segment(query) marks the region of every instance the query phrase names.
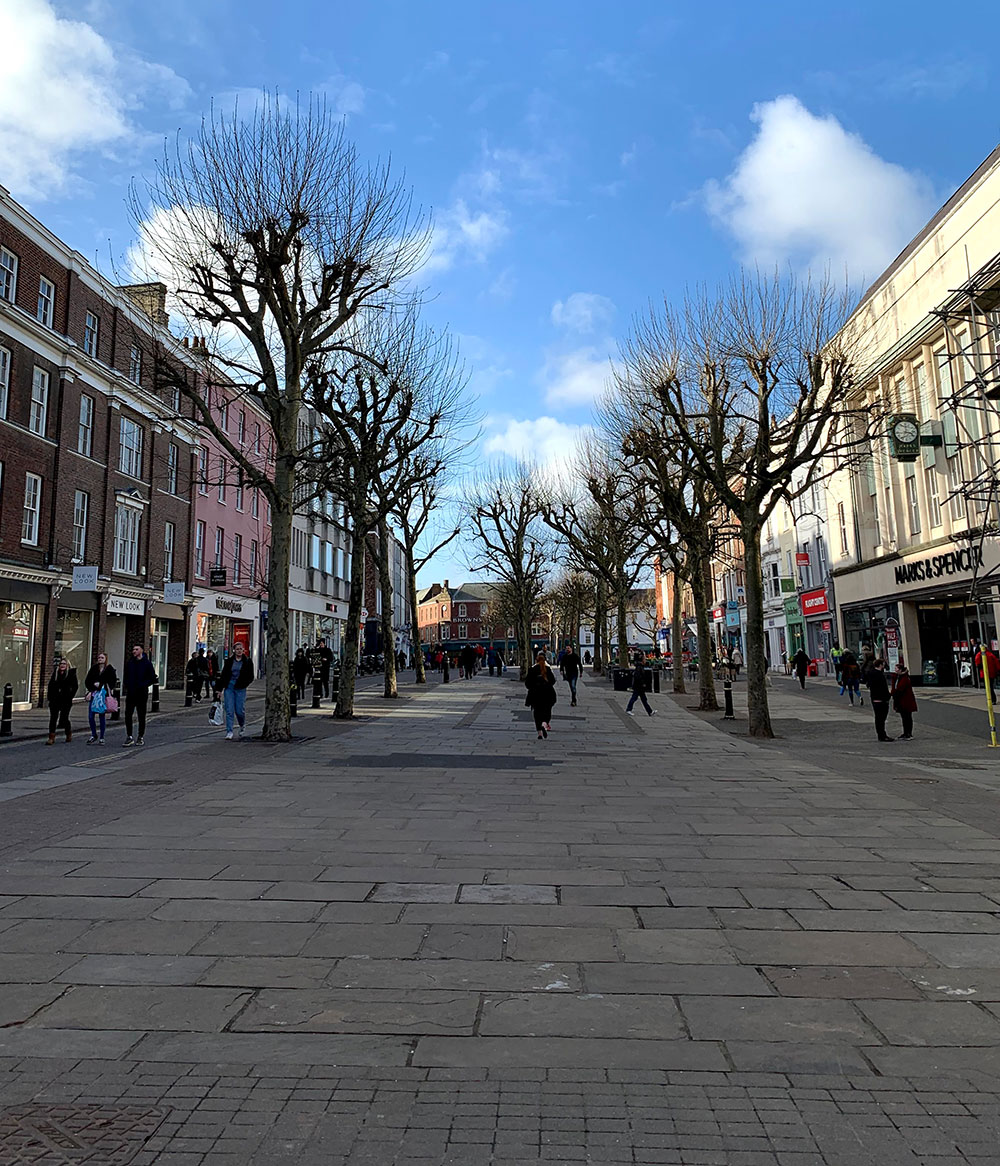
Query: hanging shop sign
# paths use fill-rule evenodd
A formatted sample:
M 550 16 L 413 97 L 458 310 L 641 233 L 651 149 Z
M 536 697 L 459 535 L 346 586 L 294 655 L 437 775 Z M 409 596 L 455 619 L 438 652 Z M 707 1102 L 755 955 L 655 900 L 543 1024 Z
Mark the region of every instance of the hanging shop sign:
M 794 577 L 780 577 L 780 589 L 782 593 L 793 593 L 797 592 L 797 583 Z
M 829 605 L 825 587 L 805 592 L 800 596 L 802 614 L 807 617 L 829 612 Z
M 92 591 L 97 589 L 98 583 L 98 568 L 94 566 L 73 566 L 71 590 L 76 591 Z
M 808 552 L 796 552 L 795 559 L 796 565 L 801 566 L 808 566 L 810 562 L 810 557 Z
M 168 582 L 164 584 L 164 602 L 168 603 L 183 604 L 185 596 L 185 584 L 182 582 Z
M 227 584 L 227 568 L 214 567 L 210 568 L 209 577 L 209 583 L 211 587 L 225 587 Z

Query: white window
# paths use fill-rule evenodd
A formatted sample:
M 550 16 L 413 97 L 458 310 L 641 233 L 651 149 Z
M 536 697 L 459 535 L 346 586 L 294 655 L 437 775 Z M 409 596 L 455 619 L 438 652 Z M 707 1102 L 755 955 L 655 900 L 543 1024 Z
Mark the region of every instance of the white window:
M 128 378 L 136 384 L 141 384 L 142 368 L 142 353 L 141 348 L 136 344 L 130 345 Z
M 169 493 L 177 494 L 178 485 L 179 447 L 173 443 L 169 443 L 167 453 L 167 488 Z
M 886 539 L 887 543 L 893 542 L 895 538 L 895 533 L 893 512 L 892 495 L 890 487 L 886 485 L 884 493 L 884 505 L 885 527 Z
M 458 614 L 459 618 L 465 618 L 467 615 L 467 605 L 463 603 L 458 605 Z
M 226 504 L 226 476 L 227 464 L 226 459 L 220 456 L 218 462 L 219 472 L 218 495 L 218 501 L 223 504 Z
M 44 436 L 46 429 L 49 386 L 49 373 L 36 366 L 33 371 L 32 387 L 29 418 L 29 427 L 32 432 Z
M 822 536 L 818 536 L 816 541 L 818 570 L 817 575 L 817 585 L 823 584 L 827 574 L 827 556 L 825 542 Z
M 37 305 L 37 319 L 48 327 L 52 327 L 54 315 L 55 287 L 53 283 L 44 277 L 40 277 Z
M 810 544 L 809 540 L 805 540 L 802 544 L 802 551 L 806 557 L 806 561 L 800 565 L 800 582 L 803 587 L 808 588 L 812 586 L 812 562 Z
M 174 568 L 175 524 L 171 522 L 166 522 L 164 529 L 164 581 L 170 582 L 173 578 Z
M 214 566 L 218 568 L 223 566 L 224 540 L 224 528 L 216 527 L 215 544 Z
M 915 476 L 906 478 L 906 488 L 907 506 L 909 521 L 909 535 L 918 535 L 921 529 L 919 503 L 918 499 Z
M 251 515 L 256 519 L 259 515 L 259 491 L 255 489 L 251 493 Z
M 229 401 L 222 399 L 219 403 L 219 423 L 220 427 L 223 431 L 228 432 L 228 423 Z
M 17 256 L 6 248 L 0 248 L 0 297 L 9 302 L 13 303 L 16 295 L 18 260 Z
M 25 487 L 22 520 L 22 529 L 21 542 L 27 544 L 36 546 L 38 542 L 42 481 L 41 477 L 35 474 L 27 473 L 25 477 Z
M 936 372 L 938 400 L 943 402 L 952 394 L 952 383 L 949 356 L 946 348 L 942 347 L 934 351 L 934 360 Z
M 195 533 L 195 574 L 200 577 L 204 575 L 204 563 L 205 541 L 206 526 L 204 521 L 197 521 Z
M 241 535 L 235 534 L 233 542 L 233 559 L 232 582 L 235 586 L 241 584 L 241 569 L 242 539 Z
M 468 635 L 467 625 L 459 623 L 457 629 L 457 635 L 460 640 L 465 640 Z
M 142 478 L 143 428 L 137 422 L 123 415 L 120 420 L 119 471 L 135 478 Z
M 450 641 L 450 625 L 447 623 L 441 623 L 440 638 L 442 642 Z
M 135 575 L 138 571 L 139 543 L 141 512 L 135 507 L 120 504 L 116 509 L 114 549 L 114 571 Z
M 844 502 L 839 502 L 837 508 L 841 547 L 841 555 L 844 556 L 848 555 L 849 551 L 848 532 L 845 507 Z
M 177 387 L 171 388 L 171 405 L 173 412 L 179 414 L 181 407 L 181 390 Z
M 258 456 L 261 452 L 261 428 L 260 424 L 255 422 L 255 430 L 254 451 Z
M 959 456 L 957 454 L 947 460 L 949 497 L 949 512 L 952 520 L 961 520 L 964 516 L 964 507 L 962 493 L 963 484 L 961 478 L 961 468 Z
M 344 554 L 343 549 L 338 547 L 335 553 L 335 568 L 334 573 L 337 578 L 345 579 L 344 570 Z
M 786 551 L 786 576 L 793 579 L 792 553 L 791 551 Z
M 237 466 L 237 482 L 235 486 L 235 506 L 237 510 L 242 512 L 244 508 L 244 489 L 241 469 Z
M 85 352 L 91 356 L 96 358 L 98 353 L 99 319 L 97 315 L 87 310 L 85 317 L 85 322 L 83 344 Z
M 199 464 L 198 468 L 199 488 L 199 492 L 203 495 L 208 494 L 208 448 L 202 445 L 199 449 Z
M 81 394 L 78 430 L 78 441 L 77 448 L 78 452 L 88 457 L 92 455 L 94 419 L 94 399 L 87 395 Z
M 942 512 L 940 501 L 937 473 L 936 469 L 932 467 L 925 470 L 925 481 L 929 510 L 930 524 L 932 528 L 940 527 L 942 523 Z
M 245 410 L 241 410 L 238 419 L 238 440 L 241 447 L 242 448 L 245 442 L 246 418 Z
M 249 574 L 249 580 L 251 587 L 255 586 L 258 580 L 259 558 L 259 549 L 257 540 L 251 540 L 250 549 Z
M 11 358 L 10 352 L 5 348 L 0 347 L 0 419 L 6 419 L 8 411 Z
M 87 493 L 76 489 L 74 499 L 73 528 L 73 559 L 81 563 L 85 561 L 86 554 L 86 545 L 89 505 L 89 497 Z

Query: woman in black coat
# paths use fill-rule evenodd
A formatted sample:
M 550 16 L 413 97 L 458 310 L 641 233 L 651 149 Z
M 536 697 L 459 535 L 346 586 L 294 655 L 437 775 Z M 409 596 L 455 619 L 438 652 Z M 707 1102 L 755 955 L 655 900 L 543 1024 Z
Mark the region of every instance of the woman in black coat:
M 71 668 L 67 659 L 62 659 L 57 664 L 47 688 L 47 699 L 50 710 L 49 729 L 47 744 L 54 745 L 57 725 L 65 730 L 66 743 L 70 743 L 72 739 L 72 731 L 69 719 L 72 703 L 78 687 L 78 682 L 76 670 Z
M 106 654 L 102 652 L 97 655 L 95 662 L 86 675 L 84 682 L 90 704 L 88 708 L 88 715 L 91 734 L 88 744 L 92 745 L 96 743 L 104 744 L 106 727 L 106 711 L 95 713 L 92 706 L 94 695 L 103 690 L 105 701 L 112 695 L 117 684 L 117 676 L 114 667 L 108 663 Z M 100 734 L 98 739 L 98 722 Z
M 548 665 L 545 653 L 541 650 L 536 657 L 536 664 L 528 671 L 524 682 L 527 689 L 526 704 L 532 708 L 538 739 L 544 738 L 551 729 L 551 711 L 557 699 L 555 684 L 555 675 Z

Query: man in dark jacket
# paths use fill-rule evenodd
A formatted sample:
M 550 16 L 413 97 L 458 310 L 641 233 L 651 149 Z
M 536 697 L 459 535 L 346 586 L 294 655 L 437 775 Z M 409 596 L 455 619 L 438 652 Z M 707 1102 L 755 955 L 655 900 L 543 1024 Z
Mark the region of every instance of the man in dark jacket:
M 627 715 L 634 716 L 632 709 L 637 699 L 641 701 L 644 708 L 650 717 L 656 712 L 650 706 L 645 695 L 646 689 L 646 670 L 644 666 L 645 661 L 642 653 L 636 653 L 634 660 L 634 668 L 632 680 L 632 693 L 626 708 Z
M 249 655 L 244 654 L 243 643 L 237 642 L 234 646 L 233 655 L 227 658 L 216 688 L 216 700 L 221 691 L 224 699 L 226 723 L 226 740 L 232 740 L 234 731 L 234 718 L 238 722 L 240 739 L 244 736 L 245 724 L 245 709 L 246 689 L 254 679 L 254 667 Z
M 794 656 L 792 661 L 796 675 L 803 690 L 806 686 L 806 678 L 810 663 L 810 658 L 801 646 Z
M 577 689 L 578 681 L 582 668 L 582 662 L 573 645 L 569 644 L 565 649 L 562 659 L 562 670 L 571 691 L 571 705 L 575 706 L 577 702 Z
M 462 650 L 460 657 L 463 673 L 465 679 L 472 679 L 475 671 L 476 659 L 475 649 L 470 645 L 466 645 Z
M 884 672 L 885 664 L 882 658 L 874 659 L 868 670 L 866 682 L 870 693 L 870 699 L 873 711 L 877 738 L 880 742 L 890 742 L 895 739 L 886 735 L 885 728 L 889 707 L 890 695 L 887 679 Z
M 328 646 L 324 638 L 319 638 L 316 649 L 320 662 L 320 680 L 323 698 L 328 698 L 330 691 L 330 680 L 331 668 L 334 658 L 334 653 Z
M 126 697 L 125 719 L 126 723 L 126 733 L 125 746 L 144 745 L 144 738 L 149 689 L 156 681 L 156 675 L 152 665 L 141 645 L 137 644 L 133 647 L 131 657 L 126 661 L 123 672 L 123 681 Z M 137 716 L 138 724 L 138 738 L 133 740 L 133 716 Z

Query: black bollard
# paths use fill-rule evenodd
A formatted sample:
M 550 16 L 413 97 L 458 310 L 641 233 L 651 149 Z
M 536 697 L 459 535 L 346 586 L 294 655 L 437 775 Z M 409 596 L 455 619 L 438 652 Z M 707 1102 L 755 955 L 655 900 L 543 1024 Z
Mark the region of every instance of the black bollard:
M 298 691 L 297 684 L 293 681 L 290 686 L 289 694 L 290 712 L 290 717 L 297 717 L 298 713 Z
M 321 708 L 322 688 L 322 680 L 318 669 L 314 669 L 313 676 L 313 692 L 311 705 L 312 709 L 317 710 Z
M 653 692 L 658 694 L 661 690 L 660 685 L 660 671 L 658 668 L 652 670 L 653 686 Z
M 111 714 L 111 721 L 119 721 L 121 717 L 121 709 L 122 695 L 120 682 L 116 681 L 113 693 L 114 698 L 117 703 L 117 707 Z
M 11 683 L 5 683 L 3 691 L 2 714 L 0 714 L 0 737 L 5 737 L 12 736 L 12 687 Z
M 158 675 L 154 680 L 152 688 L 152 699 L 150 709 L 151 713 L 158 713 L 160 710 L 160 689 Z
M 724 719 L 735 719 L 732 691 L 732 681 L 728 678 L 723 681 L 725 708 Z
M 450 664 L 447 652 L 444 656 L 443 665 L 443 683 L 448 684 L 450 681 Z
M 340 663 L 335 661 L 331 668 L 330 689 L 330 698 L 332 702 L 336 703 L 339 698 Z
M 193 706 L 194 697 L 193 696 L 193 678 L 189 676 L 186 676 L 185 681 L 185 694 L 184 707 L 189 708 Z

